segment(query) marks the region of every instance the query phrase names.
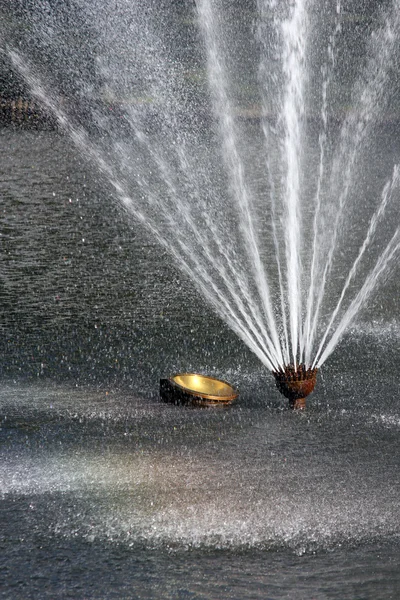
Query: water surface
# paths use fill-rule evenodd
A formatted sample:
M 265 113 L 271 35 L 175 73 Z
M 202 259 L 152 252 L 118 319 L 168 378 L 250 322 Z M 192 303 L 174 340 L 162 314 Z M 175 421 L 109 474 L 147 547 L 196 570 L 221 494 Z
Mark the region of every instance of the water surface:
M 207 308 L 192 284 L 173 267 L 170 258 L 113 203 L 111 191 L 74 151 L 66 139 L 53 132 L 23 132 L 5 129 L 0 132 L 3 159 L 0 166 L 1 300 L 2 310 L 0 415 L 1 593 L 3 598 L 280 598 L 395 599 L 400 595 L 399 440 L 398 368 L 399 360 L 398 280 L 390 280 L 321 371 L 318 384 L 304 414 L 289 413 L 268 372 Z M 239 401 L 227 410 L 218 411 L 172 407 L 158 401 L 158 378 L 179 370 L 194 370 L 223 377 L 239 387 Z M 382 169 L 374 163 L 378 179 L 397 151 L 397 136 L 381 129 Z

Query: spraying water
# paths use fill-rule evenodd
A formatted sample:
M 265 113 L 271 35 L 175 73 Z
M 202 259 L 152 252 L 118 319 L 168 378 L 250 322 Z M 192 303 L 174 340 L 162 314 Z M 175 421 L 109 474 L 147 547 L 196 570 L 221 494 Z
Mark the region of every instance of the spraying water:
M 258 65 L 256 80 L 260 122 L 255 134 L 265 153 L 257 177 L 263 182 L 257 190 L 251 172 L 251 148 L 237 110 L 232 26 L 222 2 L 215 0 L 197 0 L 192 16 L 198 41 L 192 60 L 205 77 L 200 87 L 193 84 L 187 64 L 181 59 L 153 2 L 118 2 L 112 7 L 100 1 L 76 3 L 74 17 L 90 31 L 92 72 L 85 72 L 88 47 L 66 45 L 66 15 L 42 0 L 28 17 L 31 25 L 29 43 L 7 26 L 1 33 L 2 50 L 29 85 L 32 94 L 44 105 L 83 155 L 101 172 L 128 213 L 145 226 L 190 278 L 218 314 L 271 371 L 282 373 L 289 364 L 295 373 L 314 372 L 328 359 L 347 329 L 394 266 L 400 247 L 398 219 L 395 207 L 399 184 L 399 167 L 395 165 L 374 206 L 355 224 L 358 175 L 362 171 L 364 155 L 388 103 L 387 86 L 399 51 L 400 5 L 395 1 L 378 15 L 366 47 L 366 59 L 353 85 L 351 108 L 336 128 L 331 125 L 334 109 L 332 100 L 344 3 L 339 0 L 327 10 L 328 27 L 317 93 L 311 94 L 314 64 L 312 42 L 316 35 L 315 5 L 307 0 L 280 3 L 273 0 L 258 0 L 251 43 L 257 47 Z M 309 122 L 317 103 L 318 154 L 312 161 L 306 153 L 313 133 Z M 344 284 L 332 294 L 330 283 L 339 271 Z M 351 237 L 351 252 L 346 253 L 346 245 Z

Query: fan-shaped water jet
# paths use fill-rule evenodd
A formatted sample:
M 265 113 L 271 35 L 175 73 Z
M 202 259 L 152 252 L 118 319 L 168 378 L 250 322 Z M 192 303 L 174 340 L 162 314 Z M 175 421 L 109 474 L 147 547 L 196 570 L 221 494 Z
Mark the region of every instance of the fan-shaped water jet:
M 344 40 L 345 9 L 338 0 L 335 7 L 325 5 L 323 22 L 305 0 L 277 3 L 270 0 L 257 0 L 256 28 L 245 27 L 243 40 L 257 32 L 248 56 L 256 65 L 249 76 L 252 100 L 257 108 L 257 125 L 242 118 L 245 101 L 237 75 L 246 57 L 235 43 L 235 30 L 222 2 L 199 0 L 186 8 L 195 32 L 188 56 L 166 31 L 165 22 L 181 30 L 166 4 L 162 21 L 152 2 L 121 3 L 117 12 L 105 2 L 81 3 L 72 16 L 60 6 L 49 11 L 36 8 L 16 18 L 17 27 L 2 27 L 1 51 L 28 85 L 31 94 L 108 183 L 114 195 L 129 216 L 135 218 L 168 253 L 218 315 L 274 375 L 279 389 L 297 407 L 315 386 L 316 370 L 322 366 L 382 281 L 390 274 L 400 250 L 400 230 L 396 202 L 400 181 L 397 157 L 376 182 L 364 177 L 377 125 L 386 119 L 391 106 L 390 81 L 398 60 L 400 5 L 393 0 L 374 12 L 374 32 L 368 32 L 364 60 L 359 73 L 344 70 L 341 51 Z M 83 47 L 68 44 L 68 31 L 87 33 L 89 23 L 91 36 Z M 360 219 L 359 203 L 367 188 L 371 189 Z M 339 98 L 335 90 L 345 87 L 347 94 Z M 313 124 L 318 127 L 318 145 Z

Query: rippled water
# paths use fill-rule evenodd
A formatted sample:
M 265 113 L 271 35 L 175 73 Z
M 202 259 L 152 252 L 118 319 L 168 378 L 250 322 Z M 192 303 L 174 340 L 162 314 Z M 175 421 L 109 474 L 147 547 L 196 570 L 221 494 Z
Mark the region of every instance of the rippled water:
M 77 159 L 67 141 L 54 133 L 17 132 L 5 129 L 0 134 L 4 158 L 0 166 L 1 299 L 2 311 L 0 414 L 0 542 L 1 598 L 280 598 L 395 599 L 400 595 L 399 438 L 400 432 L 398 282 L 393 279 L 321 371 L 317 387 L 304 414 L 290 413 L 265 369 L 207 309 L 189 282 L 180 276 L 164 254 L 110 202 L 111 192 Z M 217 411 L 173 407 L 158 402 L 159 377 L 187 368 L 221 376 L 240 387 L 239 401 L 227 410 Z M 396 143 L 396 136 L 383 131 L 381 143 L 389 162 Z

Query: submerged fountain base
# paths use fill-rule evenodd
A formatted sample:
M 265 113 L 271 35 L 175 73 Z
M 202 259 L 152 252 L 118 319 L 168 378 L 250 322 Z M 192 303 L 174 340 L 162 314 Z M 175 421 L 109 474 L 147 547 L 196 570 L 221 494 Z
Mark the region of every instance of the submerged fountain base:
M 285 366 L 284 371 L 277 371 L 273 372 L 278 390 L 287 398 L 289 399 L 290 406 L 294 409 L 299 410 L 305 409 L 306 404 L 305 399 L 313 390 L 315 386 L 318 369 L 317 368 L 311 369 L 310 367 L 308 370 L 304 364 L 301 364 L 296 367 L 289 365 Z

